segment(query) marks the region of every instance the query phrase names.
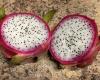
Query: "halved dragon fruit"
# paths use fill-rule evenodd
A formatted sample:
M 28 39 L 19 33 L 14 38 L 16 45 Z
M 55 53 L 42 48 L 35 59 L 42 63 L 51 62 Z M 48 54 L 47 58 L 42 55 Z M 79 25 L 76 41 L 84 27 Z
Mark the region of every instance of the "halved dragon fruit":
M 44 21 L 39 17 L 34 14 L 26 13 L 14 13 L 6 16 L 5 16 L 3 20 L 2 21 L 0 29 L 1 44 L 2 44 L 4 48 L 5 46 L 5 53 L 4 53 L 7 58 L 11 58 L 12 56 L 18 54 L 16 55 L 23 56 L 35 56 L 48 49 L 49 43 L 50 43 L 51 35 L 49 28 L 45 21 Z
M 98 51 L 98 48 L 100 48 L 100 44 L 99 47 L 96 47 L 96 43 L 97 44 L 99 40 L 98 41 L 98 36 L 97 27 L 95 21 L 83 15 L 75 14 L 74 15 L 70 15 L 63 18 L 54 30 L 52 34 L 52 37 L 50 47 L 50 51 L 53 57 L 62 64 L 79 64 L 85 61 L 86 62 L 87 58 L 89 61 L 90 57 L 92 58 L 95 53 L 94 52 Z

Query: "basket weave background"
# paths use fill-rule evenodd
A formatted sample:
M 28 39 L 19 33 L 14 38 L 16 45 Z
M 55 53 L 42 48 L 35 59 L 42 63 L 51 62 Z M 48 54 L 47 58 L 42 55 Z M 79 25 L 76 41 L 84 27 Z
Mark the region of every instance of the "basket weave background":
M 47 53 L 45 53 L 40 56 L 37 62 L 32 62 L 32 60 L 28 60 L 22 63 L 20 64 L 22 65 L 17 65 L 13 66 L 8 64 L 8 61 L 5 60 L 2 54 L 1 53 L 0 56 L 0 80 L 100 80 L 100 54 L 98 54 L 96 59 L 93 64 L 87 67 L 80 69 L 73 67 L 67 67 L 63 69 L 57 69 L 57 65 L 52 61 L 51 61 L 47 55 Z M 71 14 L 78 13 L 86 15 L 94 19 L 95 19 L 96 22 L 98 26 L 98 31 L 100 28 L 99 29 L 100 21 L 100 0 L 0 0 L 0 7 L 4 7 L 6 10 L 6 14 L 9 14 L 13 12 L 28 12 L 35 13 L 41 16 L 49 10 L 53 9 L 57 9 L 57 13 L 54 16 L 51 22 L 49 22 L 49 24 L 50 28 L 54 28 L 61 19 L 62 18 L 66 15 Z M 2 53 L 2 48 L 0 51 Z

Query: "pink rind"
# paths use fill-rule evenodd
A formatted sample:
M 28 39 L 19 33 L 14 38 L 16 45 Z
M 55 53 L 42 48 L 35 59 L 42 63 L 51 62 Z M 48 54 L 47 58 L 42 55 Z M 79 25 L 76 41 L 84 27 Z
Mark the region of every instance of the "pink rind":
M 54 58 L 55 59 L 62 64 L 65 64 L 63 65 L 68 64 L 66 65 L 79 64 L 77 63 L 84 61 L 82 60 L 87 60 L 84 58 L 87 58 L 94 54 L 94 53 L 91 52 L 92 48 L 96 46 L 96 43 L 98 38 L 97 34 L 98 36 L 97 26 L 94 20 L 91 19 L 86 16 L 77 14 L 72 14 L 74 15 L 69 15 L 64 17 L 58 24 L 52 32 L 52 36 L 57 28 L 57 26 L 65 20 L 67 20 L 65 19 L 71 17 L 75 16 L 79 16 L 84 18 L 90 21 L 94 27 L 93 28 L 95 32 L 92 45 L 90 47 L 87 52 L 84 53 L 86 54 L 78 56 L 72 59 L 74 60 L 70 61 L 66 61 L 62 60 L 57 56 L 55 52 L 54 53 L 52 49 L 51 48 L 51 46 L 49 49 L 51 53 L 51 54 Z M 52 43 L 52 38 L 51 41 Z
M 6 15 L 2 21 L 0 25 L 1 25 L 0 30 L 0 40 L 1 38 L 0 42 L 1 40 L 1 45 L 10 51 L 11 51 L 20 55 L 20 54 L 24 56 L 29 56 L 36 55 L 44 51 L 48 50 L 49 45 L 51 38 L 51 34 L 48 24 L 41 18 L 35 14 L 29 13 L 11 13 L 13 14 Z M 33 50 L 26 51 L 22 52 L 24 51 L 19 51 L 12 48 L 8 46 L 5 42 L 2 37 L 1 32 L 2 25 L 5 20 L 11 16 L 15 15 L 19 15 L 17 14 L 22 14 L 35 16 L 40 20 L 47 26 L 44 27 L 47 27 L 48 33 L 49 31 L 48 37 L 46 42 L 44 42 L 36 48 L 31 49 Z
M 13 58 L 11 57 L 15 55 L 18 54 L 11 51 L 7 50 L 9 49 L 5 49 L 4 48 L 3 53 L 6 59 L 7 58 Z

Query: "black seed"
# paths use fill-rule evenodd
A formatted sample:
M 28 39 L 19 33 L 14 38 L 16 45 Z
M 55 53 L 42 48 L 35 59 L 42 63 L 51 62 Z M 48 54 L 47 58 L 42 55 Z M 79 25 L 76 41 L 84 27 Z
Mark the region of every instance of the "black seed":
M 24 42 L 25 44 L 25 41 Z
M 85 39 L 84 38 L 84 40 L 85 40 Z

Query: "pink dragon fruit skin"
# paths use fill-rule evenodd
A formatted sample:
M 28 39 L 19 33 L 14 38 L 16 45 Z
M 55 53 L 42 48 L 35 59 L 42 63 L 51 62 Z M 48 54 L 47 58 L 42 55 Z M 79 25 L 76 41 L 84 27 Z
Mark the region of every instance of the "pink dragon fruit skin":
M 96 43 L 95 47 L 93 47 L 89 55 L 88 55 L 80 61 L 77 63 L 77 66 L 82 68 L 83 67 L 87 66 L 93 63 L 94 59 L 95 60 L 98 53 L 100 49 L 100 40 L 98 39 Z
M 22 56 L 37 56 L 39 54 L 45 51 L 48 50 L 49 44 L 51 39 L 51 33 L 50 30 L 47 24 L 43 19 L 40 18 L 40 17 L 34 14 L 31 14 L 31 13 L 13 13 L 13 14 L 6 15 L 2 21 L 1 23 L 1 27 L 0 27 L 0 38 L 1 38 L 1 44 L 6 49 L 4 50 L 4 54 L 7 58 L 11 58 L 12 56 L 17 54 L 17 55 L 22 55 Z M 40 35 L 36 35 L 37 38 L 39 38 L 38 36 L 40 36 L 40 39 L 39 40 L 41 41 L 41 43 L 39 43 L 39 45 L 36 45 L 36 47 L 33 47 L 31 46 L 33 48 L 30 48 L 28 49 L 26 48 L 27 50 L 19 50 L 16 47 L 12 47 L 12 45 L 10 45 L 6 41 L 8 40 L 4 39 L 4 36 L 6 36 L 4 32 L 6 32 L 6 29 L 4 29 L 5 25 L 7 24 L 7 25 L 11 25 L 10 27 L 12 27 L 12 25 L 10 24 L 11 23 L 11 21 L 9 21 L 10 19 L 15 19 L 13 18 L 14 17 L 16 18 L 15 21 L 16 22 L 17 17 L 16 16 L 18 16 L 18 19 L 20 19 L 20 17 L 23 19 L 24 18 L 25 19 L 26 18 L 26 20 L 28 20 L 27 17 L 32 18 L 28 21 L 29 22 L 31 21 L 30 25 L 34 25 L 38 27 L 38 26 L 41 27 L 41 28 L 38 28 L 34 30 L 37 30 L 40 29 L 42 32 L 41 32 L 41 36 Z M 25 25 L 23 23 L 20 23 L 22 26 Z M 41 37 L 43 32 L 43 33 L 44 36 L 43 36 L 44 38 Z M 33 18 L 36 19 L 36 22 L 33 20 Z M 33 30 L 34 33 L 36 34 L 36 32 Z M 12 34 L 14 34 L 12 30 Z M 17 23 L 15 24 L 16 27 Z M 33 20 L 33 23 L 32 23 L 32 20 Z M 7 29 L 9 26 L 8 27 L 6 26 Z M 5 31 L 3 31 L 3 28 Z M 7 23 L 7 21 L 9 22 Z M 19 20 L 18 22 L 20 22 Z M 27 23 L 27 21 L 25 23 Z M 34 37 L 31 35 L 32 37 Z M 27 46 L 29 46 L 28 44 Z M 14 20 L 11 20 L 14 21 Z M 10 36 L 7 36 L 10 37 Z M 23 17 L 23 16 L 25 16 Z M 31 27 L 29 26 L 29 27 Z M 42 28 L 44 28 L 42 29 Z M 31 29 L 30 30 L 31 31 Z M 9 32 L 9 30 L 8 31 Z M 19 44 L 19 45 L 21 45 Z M 24 17 L 25 17 L 25 18 Z M 32 19 L 32 20 L 31 20 Z M 25 20 L 24 20 L 25 21 Z M 13 24 L 13 23 L 12 23 Z M 23 25 L 22 24 L 23 24 Z M 17 26 L 18 27 L 18 26 Z M 34 35 L 34 34 L 33 34 Z M 25 35 L 26 36 L 26 35 Z M 16 37 L 16 36 L 15 36 Z M 42 41 L 41 40 L 42 40 Z M 27 43 L 27 42 L 26 42 Z M 38 43 L 37 43 L 38 44 Z M 31 45 L 31 44 L 30 44 Z M 34 45 L 35 45 L 35 44 Z M 22 47 L 21 48 L 22 48 Z
M 51 54 L 54 57 L 54 59 L 56 59 L 57 61 L 60 62 L 61 64 L 67 64 L 67 65 L 82 65 L 82 64 L 85 65 L 85 64 L 91 64 L 93 62 L 94 56 L 96 56 L 100 48 L 100 43 L 99 43 L 100 42 L 99 37 L 98 38 L 97 25 L 96 25 L 95 21 L 87 17 L 87 16 L 84 16 L 85 15 L 73 14 L 73 15 L 69 15 L 64 17 L 64 18 L 59 22 L 59 24 L 55 27 L 55 29 L 52 31 L 52 39 L 51 39 L 51 44 L 50 44 L 50 47 L 49 50 L 50 50 Z M 89 28 L 92 28 L 90 29 L 91 30 L 90 32 L 92 32 L 93 30 L 92 37 L 90 41 L 91 43 L 89 43 L 89 45 L 87 45 L 88 48 L 87 49 L 83 51 L 83 53 L 82 54 L 78 53 L 78 55 L 77 54 L 75 54 L 76 56 L 75 56 L 71 58 L 71 56 L 70 56 L 70 59 L 65 59 L 65 56 L 62 56 L 61 53 L 59 53 L 59 56 L 57 52 L 59 52 L 57 51 L 58 49 L 57 48 L 61 49 L 59 51 L 62 50 L 63 45 L 61 47 L 60 46 L 56 47 L 57 45 L 55 42 L 57 42 L 57 40 L 59 40 L 66 37 L 66 36 L 64 36 L 62 37 L 62 35 L 63 33 L 62 32 L 60 36 L 58 34 L 60 34 L 61 29 L 63 30 L 65 30 L 66 33 L 67 34 L 68 31 L 66 31 L 66 29 L 68 29 L 69 27 L 74 24 L 74 29 L 73 30 L 77 27 L 75 25 L 78 25 L 78 23 L 80 22 L 80 25 L 79 26 L 80 27 L 80 25 L 81 25 L 82 27 L 85 27 L 81 25 L 82 24 L 85 25 L 87 23 L 87 24 L 89 24 Z M 69 26 L 68 25 L 66 29 L 65 28 L 63 29 L 63 27 L 66 27 L 67 22 L 70 20 L 71 21 L 72 18 L 72 24 L 69 24 Z M 80 20 L 77 21 L 75 24 L 74 24 L 74 21 L 75 19 L 77 20 L 79 18 Z M 84 20 L 86 20 L 86 23 L 85 24 L 83 24 Z M 66 53 L 67 56 L 68 56 L 67 53 L 68 51 L 66 50 L 66 52 L 63 53 Z M 60 37 L 60 39 L 57 39 L 57 36 L 59 36 L 58 38 Z M 62 40 L 61 43 L 65 42 Z M 81 19 L 83 19 L 83 22 L 82 21 Z M 59 45 L 60 41 L 58 42 Z M 65 48 L 69 46 L 64 47 Z M 74 54 L 74 51 L 73 51 L 73 54 Z M 78 31 L 76 33 L 78 33 Z M 69 33 L 71 33 L 70 31 Z M 71 28 L 69 29 L 70 30 Z M 77 48 L 77 45 L 76 45 Z M 78 22 L 78 21 L 80 21 Z M 62 27 L 60 28 L 60 27 Z M 99 44 L 97 45 L 97 44 Z M 78 22 L 78 23 L 77 22 Z M 89 22 L 89 23 L 88 23 Z M 73 26 L 72 26 L 73 27 Z M 88 27 L 88 26 L 87 26 Z M 80 32 L 81 33 L 81 32 Z M 65 34 L 65 33 L 64 33 Z M 85 33 L 84 33 L 85 34 Z M 74 35 L 74 34 L 73 34 Z M 77 37 L 77 36 L 76 36 Z M 88 37 L 88 36 L 87 37 Z M 88 41 L 88 40 L 87 40 Z M 81 44 L 81 43 L 80 43 Z M 81 48 L 80 48 L 81 49 Z M 69 53 L 70 54 L 70 53 Z

